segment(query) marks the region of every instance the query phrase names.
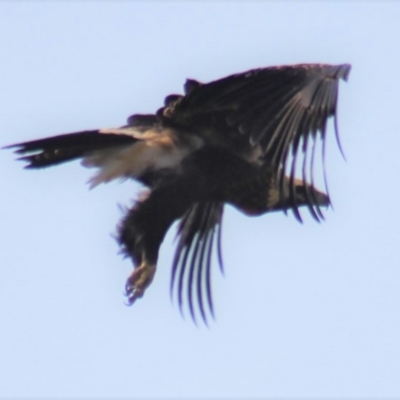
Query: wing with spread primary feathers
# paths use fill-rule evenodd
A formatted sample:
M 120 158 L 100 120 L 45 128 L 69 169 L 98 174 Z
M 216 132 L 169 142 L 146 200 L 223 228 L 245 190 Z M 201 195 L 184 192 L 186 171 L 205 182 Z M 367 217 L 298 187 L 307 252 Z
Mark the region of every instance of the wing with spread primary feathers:
M 211 286 L 211 275 L 212 253 L 216 246 L 219 265 L 222 273 L 223 267 L 221 244 L 221 228 L 224 203 L 214 202 L 200 202 L 192 205 L 182 218 L 179 224 L 177 234 L 178 242 L 172 267 L 172 273 L 170 291 L 172 297 L 174 288 L 177 285 L 177 294 L 179 306 L 182 313 L 184 303 L 183 299 L 185 291 L 191 317 L 196 323 L 196 311 L 200 312 L 203 321 L 207 324 L 207 309 L 214 318 L 214 311 Z M 194 296 L 197 306 L 196 310 L 194 304 Z
M 288 172 L 292 181 L 291 186 L 293 190 L 299 152 L 302 153 L 301 168 L 302 179 L 314 184 L 314 164 L 316 144 L 318 133 L 322 141 L 322 156 L 323 162 L 325 157 L 325 143 L 328 117 L 334 117 L 334 124 L 337 141 L 340 149 L 336 118 L 339 79 L 347 80 L 351 68 L 349 64 L 338 65 L 310 64 L 274 67 L 252 70 L 205 84 L 191 84 L 186 96 L 177 100 L 175 105 L 166 115 L 174 122 L 183 126 L 202 126 L 205 133 L 208 128 L 215 130 L 217 126 L 220 135 L 224 135 L 220 141 L 237 143 L 237 151 L 242 151 L 244 140 L 254 149 L 258 149 L 260 154 L 258 161 L 267 163 L 273 167 L 280 183 Z M 315 219 L 323 218 L 319 208 L 313 209 L 313 193 L 309 193 L 309 209 Z M 327 191 L 325 168 L 323 164 L 323 170 L 325 185 Z

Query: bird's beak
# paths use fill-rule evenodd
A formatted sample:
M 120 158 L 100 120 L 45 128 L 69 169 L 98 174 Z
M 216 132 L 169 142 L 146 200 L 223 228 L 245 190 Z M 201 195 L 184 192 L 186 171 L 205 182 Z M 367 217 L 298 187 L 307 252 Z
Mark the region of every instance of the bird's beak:
M 316 204 L 319 206 L 324 206 L 328 208 L 329 207 L 331 203 L 328 195 L 322 192 L 315 189 L 314 188 L 314 193 L 313 198 L 315 198 Z

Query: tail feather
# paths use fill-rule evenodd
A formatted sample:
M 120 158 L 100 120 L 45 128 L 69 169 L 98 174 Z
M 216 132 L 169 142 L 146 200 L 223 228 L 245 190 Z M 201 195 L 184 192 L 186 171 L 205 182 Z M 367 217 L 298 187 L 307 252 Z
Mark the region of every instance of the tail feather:
M 41 168 L 59 164 L 83 157 L 91 152 L 131 144 L 137 141 L 134 137 L 126 135 L 110 134 L 103 134 L 97 129 L 92 131 L 85 131 L 60 135 L 52 137 L 7 146 L 6 148 L 16 148 L 15 154 L 23 155 L 17 159 L 29 162 L 24 168 Z

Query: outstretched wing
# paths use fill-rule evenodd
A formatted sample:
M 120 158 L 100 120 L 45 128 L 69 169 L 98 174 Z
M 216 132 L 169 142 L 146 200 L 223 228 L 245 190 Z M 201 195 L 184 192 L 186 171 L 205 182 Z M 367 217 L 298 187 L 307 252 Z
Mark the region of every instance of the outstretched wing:
M 196 311 L 200 313 L 203 320 L 207 325 L 207 315 L 210 313 L 213 318 L 214 316 L 211 285 L 211 275 L 212 253 L 216 246 L 218 259 L 221 271 L 223 271 L 221 244 L 221 228 L 223 212 L 223 204 L 218 202 L 199 202 L 193 204 L 184 215 L 180 221 L 177 234 L 178 242 L 172 268 L 171 286 L 170 288 L 172 297 L 174 288 L 177 285 L 177 294 L 180 311 L 183 311 L 184 296 L 192 318 L 196 323 Z M 195 308 L 194 301 L 197 303 Z
M 129 117 L 126 125 L 119 128 L 84 131 L 64 134 L 26 142 L 23 142 L 4 147 L 7 148 L 16 148 L 15 153 L 22 156 L 18 159 L 29 163 L 24 168 L 40 168 L 52 166 L 84 157 L 88 155 L 100 154 L 111 149 L 134 144 L 138 140 L 143 140 L 143 134 L 149 131 L 156 131 L 159 126 L 160 122 L 156 115 L 150 114 L 136 114 Z
M 186 140 L 187 147 L 177 145 L 178 139 L 175 132 L 171 129 L 163 126 L 159 118 L 152 114 L 137 114 L 128 118 L 128 125 L 121 127 L 70 133 L 12 145 L 7 148 L 16 148 L 15 153 L 19 155 L 19 159 L 28 163 L 25 167 L 33 169 L 48 167 L 77 159 L 82 159 L 82 166 L 98 168 L 97 173 L 89 181 L 91 187 L 120 178 L 132 178 L 140 180 L 144 184 L 149 185 L 158 178 L 158 173 L 166 168 L 174 168 L 192 151 L 191 144 Z
M 298 153 L 303 155 L 301 171 L 302 179 L 314 184 L 313 176 L 316 141 L 319 133 L 322 140 L 322 158 L 324 159 L 324 147 L 328 117 L 334 117 L 336 137 L 340 148 L 336 119 L 338 91 L 338 83 L 340 79 L 346 80 L 351 68 L 349 64 L 335 66 L 320 64 L 303 64 L 291 66 L 283 66 L 252 70 L 206 84 L 193 85 L 187 95 L 177 101 L 172 110 L 168 110 L 167 116 L 180 125 L 193 126 L 200 124 L 204 127 L 203 131 L 207 133 L 207 127 L 213 128 L 217 125 L 224 135 L 224 139 L 227 143 L 237 141 L 241 147 L 244 137 L 252 147 L 260 151 L 259 161 L 270 164 L 275 171 L 279 181 L 288 173 L 294 186 Z M 323 167 L 324 177 L 326 186 L 325 168 Z M 313 204 L 311 196 L 308 203 Z
M 30 169 L 48 167 L 81 158 L 88 154 L 95 152 L 99 152 L 120 146 L 129 145 L 135 142 L 134 137 L 125 135 L 109 135 L 101 134 L 99 130 L 85 131 L 60 135 L 32 141 L 15 144 L 7 147 L 10 148 L 16 148 L 15 153 L 22 156 L 18 159 L 29 163 L 24 167 Z

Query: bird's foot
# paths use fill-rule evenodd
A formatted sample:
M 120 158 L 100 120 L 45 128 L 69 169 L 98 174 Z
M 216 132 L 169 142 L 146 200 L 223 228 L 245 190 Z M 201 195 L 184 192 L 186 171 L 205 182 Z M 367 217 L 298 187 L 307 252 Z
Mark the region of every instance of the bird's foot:
M 156 266 L 147 264 L 144 262 L 138 267 L 133 271 L 127 280 L 125 287 L 125 295 L 128 299 L 127 305 L 132 305 L 137 299 L 142 297 L 145 291 L 151 283 L 155 274 Z

